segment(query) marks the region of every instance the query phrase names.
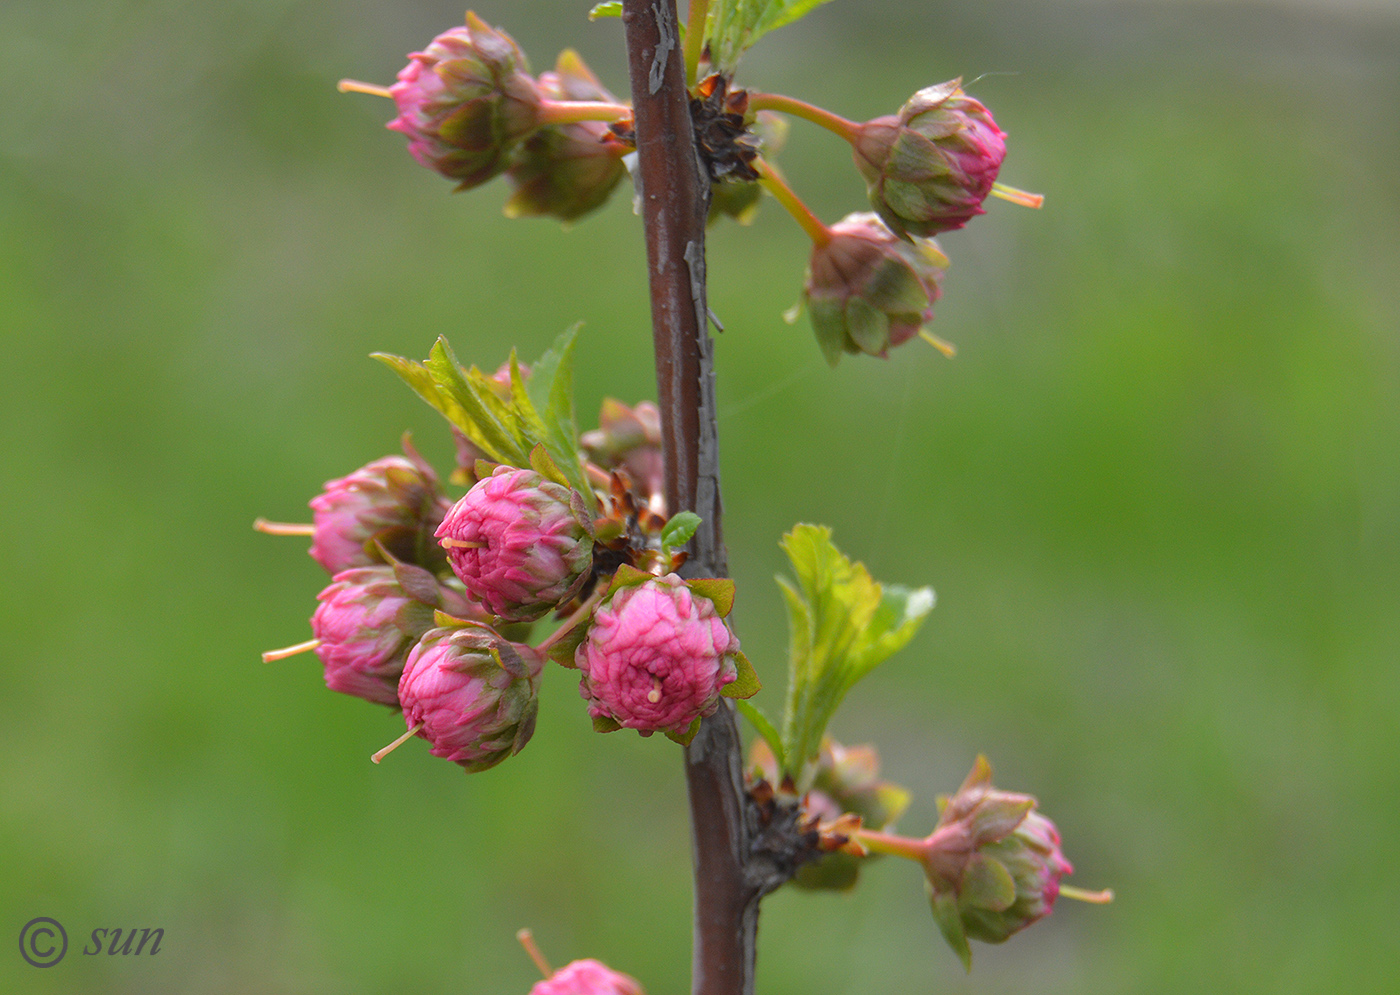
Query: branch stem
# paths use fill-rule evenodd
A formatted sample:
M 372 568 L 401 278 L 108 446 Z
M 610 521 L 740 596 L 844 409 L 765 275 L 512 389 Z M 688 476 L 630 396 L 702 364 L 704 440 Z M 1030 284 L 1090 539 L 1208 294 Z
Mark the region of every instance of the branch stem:
M 667 507 L 670 513 L 696 511 L 703 521 L 689 546 L 690 556 L 682 571 L 687 576 L 723 577 L 728 573 L 723 541 L 712 362 L 705 296 L 705 226 L 709 203 L 709 178 L 695 145 L 674 0 L 622 0 L 638 157 L 636 173 L 645 232 Z M 732 705 L 724 698 L 717 712 L 703 720 L 696 736 L 685 749 L 684 764 L 691 811 L 694 900 L 693 995 L 752 995 L 759 901 L 764 889 L 750 868 L 751 837 L 741 764 L 741 745 Z

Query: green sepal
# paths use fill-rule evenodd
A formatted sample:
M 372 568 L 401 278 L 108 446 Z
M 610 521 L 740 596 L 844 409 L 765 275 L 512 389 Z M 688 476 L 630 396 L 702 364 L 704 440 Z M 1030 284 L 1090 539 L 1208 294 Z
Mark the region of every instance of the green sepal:
M 809 299 L 806 303 L 810 321 L 819 346 L 827 362 L 833 368 L 837 366 L 844 352 L 847 339 L 845 323 L 846 319 L 844 305 L 838 300 L 825 298 Z
M 417 638 L 435 626 L 435 611 L 430 605 L 414 600 L 408 600 L 395 613 L 394 626 L 407 635 Z
M 625 530 L 625 524 L 612 518 L 594 521 L 594 537 L 597 542 L 607 544 L 620 537 Z
M 972 960 L 972 954 L 963 922 L 958 910 L 958 905 L 956 897 L 951 890 L 936 891 L 926 881 L 926 887 L 929 896 L 934 918 L 945 940 L 963 962 L 966 970 L 970 973 Z
M 748 699 L 761 690 L 762 685 L 755 671 L 747 657 L 741 651 L 737 651 L 733 654 L 736 660 L 737 675 L 735 680 L 726 685 L 721 691 L 722 696 L 734 699 Z
M 588 625 L 578 624 L 571 631 L 550 646 L 547 654 L 549 659 L 568 669 L 577 669 L 575 658 L 576 651 L 587 636 Z
M 538 696 L 530 698 L 518 724 L 510 752 L 512 756 L 519 753 L 532 737 L 535 730 L 538 712 Z
M 610 716 L 604 715 L 592 717 L 592 725 L 595 732 L 602 733 L 607 733 L 620 730 L 622 727 L 617 721 Z
M 621 0 L 606 0 L 597 4 L 588 12 L 588 20 L 593 21 L 605 18 L 620 18 L 622 14 L 622 5 Z
M 440 628 L 460 628 L 477 625 L 481 623 L 470 620 L 459 618 L 449 614 L 439 609 L 435 609 L 433 617 L 435 627 Z
M 685 731 L 678 733 L 672 730 L 667 730 L 665 734 L 667 738 L 683 746 L 688 746 L 698 733 L 702 719 L 696 717 Z
M 1014 879 L 1003 863 L 982 853 L 975 853 L 969 859 L 964 871 L 960 885 L 958 905 L 969 906 L 1000 912 L 1010 907 L 1016 899 L 1016 891 Z
M 686 580 L 686 585 L 693 593 L 706 598 L 714 604 L 717 614 L 722 618 L 729 615 L 733 607 L 735 592 L 734 580 L 727 578 L 694 578 Z
M 661 532 L 661 547 L 663 555 L 668 555 L 673 551 L 684 547 L 691 539 L 702 522 L 701 517 L 692 511 L 682 511 L 672 516 L 664 525 Z
M 653 575 L 628 564 L 622 564 L 617 569 L 609 586 L 606 597 L 610 597 L 620 590 L 638 586 L 650 580 L 655 579 Z
M 529 454 L 529 466 L 546 479 L 565 487 L 571 487 L 570 483 L 557 466 L 547 452 L 544 445 L 540 443 L 533 447 Z
M 485 479 L 492 475 L 496 467 L 502 464 L 479 458 L 474 461 L 473 471 L 478 481 Z

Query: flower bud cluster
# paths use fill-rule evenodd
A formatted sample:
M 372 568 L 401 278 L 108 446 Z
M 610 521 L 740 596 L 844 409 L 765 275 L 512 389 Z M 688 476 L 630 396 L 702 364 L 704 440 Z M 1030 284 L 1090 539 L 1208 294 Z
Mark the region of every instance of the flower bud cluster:
M 397 105 L 398 115 L 387 127 L 409 137 L 409 151 L 421 164 L 458 183 L 458 191 L 476 187 L 505 172 L 517 189 L 505 206 L 509 217 L 547 215 L 570 222 L 604 204 L 626 171 L 620 159 L 629 150 L 609 133 L 606 121 L 625 112 L 572 49 L 561 53 L 555 71 L 532 76 L 524 53 L 509 35 L 468 11 L 465 24 L 438 35 L 422 52 L 415 52 L 388 92 Z M 379 90 L 354 83 L 351 89 Z
M 749 668 L 726 621 L 733 589 L 726 581 L 685 581 L 669 571 L 684 560 L 683 546 L 698 519 L 678 539 L 660 512 L 659 420 L 655 406 L 645 402 L 631 408 L 609 400 L 582 449 L 600 461 L 588 473 L 609 483 L 611 492 L 591 495 L 606 511 L 595 520 L 583 495 L 568 485 L 543 455 L 540 469 L 474 463 L 474 484 L 450 506 L 432 469 L 406 444 L 407 457 L 385 457 L 335 481 L 310 502 L 317 520 L 310 527 L 259 523 L 263 531 L 311 535 L 313 556 L 336 571 L 311 620 L 314 640 L 264 655 L 269 660 L 314 648 L 331 689 L 401 709 L 409 735 L 429 739 L 433 753 L 472 771 L 485 770 L 521 749 L 533 733 L 541 671 L 547 657 L 581 670 L 581 693 L 598 729 L 629 728 L 684 738 L 698 719 L 715 711 L 721 693 Z M 565 622 L 536 647 L 523 643 L 531 625 L 553 612 Z M 508 397 L 510 370 L 505 367 L 493 380 Z M 648 494 L 641 503 L 630 482 L 634 473 Z

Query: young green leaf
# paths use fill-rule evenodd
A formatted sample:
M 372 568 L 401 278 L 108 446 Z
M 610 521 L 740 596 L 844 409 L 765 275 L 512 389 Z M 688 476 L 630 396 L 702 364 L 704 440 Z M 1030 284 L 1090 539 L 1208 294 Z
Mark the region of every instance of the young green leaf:
M 732 74 L 744 52 L 765 34 L 779 27 L 795 22 L 828 0 L 714 0 L 708 24 L 707 41 L 711 50 L 715 67 L 721 73 Z
M 785 770 L 787 766 L 781 736 L 773 723 L 759 706 L 748 700 L 735 700 L 735 707 L 750 723 L 767 744 L 777 759 L 779 771 Z
M 661 539 L 662 555 L 669 555 L 674 551 L 684 547 L 692 538 L 702 521 L 700 516 L 690 511 L 682 511 L 671 517 L 662 528 Z
M 622 13 L 622 5 L 621 0 L 606 0 L 597 4 L 588 12 L 588 20 L 593 21 L 605 18 L 620 18 Z
M 829 528 L 798 524 L 781 542 L 792 564 L 797 583 L 778 578 L 788 610 L 790 627 L 789 683 L 782 736 L 788 766 L 786 770 L 802 788 L 819 753 L 822 736 L 834 712 L 854 683 L 910 640 L 934 604 L 931 589 L 884 588 L 872 579 L 863 565 L 849 560 L 831 543 Z

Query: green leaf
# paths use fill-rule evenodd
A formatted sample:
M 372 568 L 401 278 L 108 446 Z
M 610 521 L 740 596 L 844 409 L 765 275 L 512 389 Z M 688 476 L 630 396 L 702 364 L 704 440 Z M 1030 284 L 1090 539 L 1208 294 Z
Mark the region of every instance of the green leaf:
M 771 749 L 777 761 L 779 771 L 786 770 L 786 760 L 781 737 L 776 727 L 763 710 L 751 701 L 739 699 L 734 702 L 737 709 L 750 723 Z
M 872 579 L 864 566 L 845 557 L 831 542 L 831 529 L 804 524 L 796 526 L 781 542 L 793 566 L 797 583 L 778 578 L 788 611 L 790 628 L 789 681 L 782 737 L 790 774 L 801 789 L 806 787 L 828 723 L 850 687 L 910 640 L 934 604 L 931 589 L 884 588 Z
M 522 449 L 514 434 L 503 425 L 486 406 L 463 375 L 462 370 L 445 339 L 440 336 L 432 348 L 425 365 L 439 388 L 443 392 L 464 411 L 468 424 L 462 427 L 473 441 L 489 456 L 498 462 L 518 467 L 524 466 L 527 449 Z M 494 392 L 488 391 L 496 401 Z
M 590 516 L 597 517 L 597 503 L 580 458 L 573 406 L 572 356 L 578 325 L 564 332 L 535 366 L 527 382 L 514 351 L 510 357 L 508 394 L 501 396 L 499 383 L 476 367 L 464 371 L 444 337 L 439 337 L 424 364 L 379 352 L 373 355 L 390 367 L 495 462 L 516 467 L 532 466 L 530 453 L 540 445 L 557 472 L 548 473 L 535 466 L 538 473 L 572 488 L 582 496 Z
M 568 482 L 559 468 L 550 457 L 543 444 L 537 444 L 529 453 L 529 466 L 547 480 L 563 485 L 568 487 Z
M 580 458 L 573 395 L 573 350 L 580 325 L 574 325 L 559 336 L 551 348 L 533 367 L 527 389 L 534 407 L 542 411 L 543 436 L 541 440 L 549 454 L 574 489 L 584 496 L 590 515 L 597 517 L 596 497 L 589 483 Z
M 423 399 L 447 418 L 450 422 L 469 434 L 470 421 L 461 407 L 442 391 L 428 369 L 421 364 L 392 354 L 376 352 L 371 354 L 371 358 L 375 358 L 391 368 Z
M 711 8 L 706 39 L 715 58 L 714 64 L 718 72 L 732 74 L 743 52 L 765 34 L 777 28 L 796 21 L 828 0 L 716 0 Z
M 593 7 L 588 14 L 588 20 L 593 21 L 605 18 L 620 18 L 622 13 L 622 5 L 621 0 L 604 0 Z
M 663 526 L 661 534 L 661 543 L 663 555 L 669 555 L 672 551 L 684 547 L 691 539 L 702 522 L 701 517 L 690 511 L 682 511 L 672 516 Z
M 760 690 L 762 685 L 748 658 L 741 652 L 736 652 L 737 677 L 722 689 L 721 694 L 732 699 L 745 699 L 750 698 Z

